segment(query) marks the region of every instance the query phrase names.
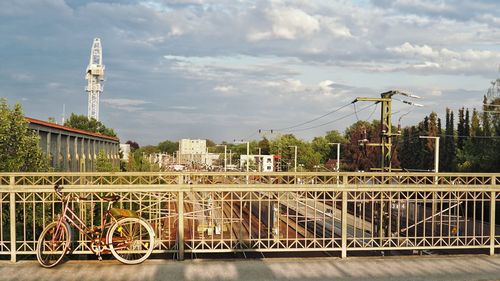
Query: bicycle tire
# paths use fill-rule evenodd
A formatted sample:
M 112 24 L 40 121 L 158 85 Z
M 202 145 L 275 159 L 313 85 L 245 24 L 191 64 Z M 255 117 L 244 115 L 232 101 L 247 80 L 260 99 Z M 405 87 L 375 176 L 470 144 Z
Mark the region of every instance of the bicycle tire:
M 50 268 L 56 266 L 61 262 L 68 251 L 70 244 L 71 239 L 71 235 L 69 227 L 66 223 L 59 224 L 59 222 L 55 221 L 46 226 L 40 235 L 37 245 L 36 253 L 37 259 L 41 266 L 46 268 Z M 57 237 L 53 237 L 55 232 Z M 43 247 L 44 244 L 47 247 Z M 58 225 L 60 225 L 59 230 Z
M 111 252 L 116 259 L 125 264 L 137 264 L 141 263 L 151 255 L 154 247 L 154 239 L 155 235 L 151 225 L 142 219 L 138 218 L 122 218 L 110 227 L 108 234 L 108 246 Z

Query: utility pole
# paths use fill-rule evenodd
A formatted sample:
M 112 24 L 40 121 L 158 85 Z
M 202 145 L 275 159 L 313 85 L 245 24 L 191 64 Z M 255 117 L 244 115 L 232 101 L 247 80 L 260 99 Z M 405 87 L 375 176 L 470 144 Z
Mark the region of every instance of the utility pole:
M 236 141 L 236 140 L 233 142 L 241 144 L 246 143 L 247 147 L 247 151 L 246 168 L 247 175 L 246 177 L 246 181 L 247 185 L 249 181 L 249 175 L 248 177 L 249 169 L 249 153 L 250 149 L 249 148 L 249 143 L 251 142 L 247 141 L 246 142 L 244 141 Z M 240 164 L 241 166 L 241 163 Z
M 227 169 L 227 145 L 215 145 L 218 146 L 223 146 L 224 148 L 224 170 L 226 173 Z
M 435 141 L 435 147 L 434 152 L 435 150 L 434 163 L 434 172 L 437 173 L 439 172 L 439 143 L 440 137 L 430 136 L 419 136 L 419 138 L 424 139 L 434 139 Z
M 360 101 L 366 101 L 378 103 L 381 103 L 381 122 L 380 143 L 361 143 L 361 145 L 381 147 L 380 168 L 381 172 L 392 172 L 392 138 L 401 134 L 398 133 L 392 133 L 392 123 L 391 119 L 392 111 L 392 100 L 394 95 L 401 95 L 413 98 L 420 98 L 420 97 L 395 90 L 391 90 L 380 94 L 380 98 L 370 98 L 364 97 L 355 99 L 353 103 Z M 389 234 L 389 219 L 390 213 L 387 206 L 384 202 L 385 193 L 381 193 L 381 199 L 374 213 L 374 218 L 377 225 L 376 230 L 380 240 L 381 245 Z M 402 102 L 410 105 L 421 106 L 420 104 L 402 100 Z
M 401 134 L 397 133 L 392 133 L 391 108 L 392 110 L 392 97 L 395 95 L 401 95 L 413 98 L 420 98 L 420 97 L 395 90 L 382 93 L 380 98 L 358 97 L 352 102 L 354 103 L 360 101 L 369 101 L 377 103 L 381 103 L 381 122 L 380 143 L 363 143 L 360 145 L 372 146 L 376 146 L 381 147 L 381 151 L 380 168 L 382 172 L 391 172 L 392 170 L 391 159 L 392 161 L 392 138 Z M 420 106 L 422 105 L 411 102 L 402 100 L 402 102 L 411 105 Z
M 340 147 L 341 143 L 327 143 L 330 145 L 337 145 L 337 158 L 336 167 L 336 171 L 339 172 L 340 164 Z
M 294 172 L 297 172 L 297 148 L 299 148 L 295 145 L 293 146 L 287 146 L 290 147 L 294 147 Z
M 261 153 L 261 149 L 262 148 L 258 147 L 258 171 L 260 172 L 262 171 L 261 167 L 263 166 L 262 163 Z

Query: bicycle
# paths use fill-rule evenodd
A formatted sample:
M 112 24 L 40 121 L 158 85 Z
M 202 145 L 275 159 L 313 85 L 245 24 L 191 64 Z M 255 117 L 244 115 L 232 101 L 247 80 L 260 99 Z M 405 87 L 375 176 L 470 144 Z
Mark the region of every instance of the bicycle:
M 91 241 L 90 250 L 97 255 L 99 260 L 102 260 L 101 254 L 111 252 L 116 259 L 125 264 L 139 264 L 148 258 L 151 254 L 153 250 L 155 233 L 151 225 L 143 219 L 134 211 L 125 209 L 113 208 L 113 203 L 120 200 L 119 196 L 102 197 L 103 200 L 109 203 L 105 213 L 101 219 L 101 226 L 90 227 L 79 217 L 75 213 L 70 206 L 72 201 L 79 201 L 82 197 L 70 193 L 65 196 L 62 192 L 63 186 L 56 184 L 54 188 L 62 203 L 62 212 L 58 216 L 57 220 L 47 225 L 42 232 L 38 240 L 36 252 L 37 259 L 41 266 L 48 268 L 54 267 L 61 262 L 66 254 L 70 252 L 71 234 L 71 225 L 75 228 L 87 238 Z

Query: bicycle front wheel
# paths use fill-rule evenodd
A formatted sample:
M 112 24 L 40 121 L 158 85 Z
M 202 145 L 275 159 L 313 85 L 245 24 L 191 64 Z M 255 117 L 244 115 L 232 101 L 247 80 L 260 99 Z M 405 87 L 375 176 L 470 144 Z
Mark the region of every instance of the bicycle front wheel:
M 148 258 L 152 252 L 154 247 L 154 232 L 151 226 L 143 220 L 138 218 L 124 218 L 119 220 L 109 229 L 108 238 L 108 245 L 114 257 L 124 264 L 139 264 Z
M 67 252 L 69 248 L 70 244 L 70 233 L 67 224 L 63 223 L 56 222 L 51 223 L 45 227 L 40 236 L 37 245 L 36 253 L 37 259 L 41 266 L 48 268 L 53 267 L 60 263 Z

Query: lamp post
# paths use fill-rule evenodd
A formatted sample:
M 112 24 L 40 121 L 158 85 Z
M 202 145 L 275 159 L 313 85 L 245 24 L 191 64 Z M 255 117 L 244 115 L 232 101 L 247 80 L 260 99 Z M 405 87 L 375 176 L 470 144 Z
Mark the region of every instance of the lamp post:
M 229 149 L 229 165 L 232 166 L 232 151 L 233 150 Z
M 337 145 L 337 157 L 336 168 L 337 172 L 339 172 L 340 164 L 340 147 L 341 143 L 327 143 L 330 145 Z
M 297 148 L 299 148 L 295 145 L 296 146 L 287 146 L 290 147 L 294 147 L 294 172 L 297 172 Z
M 223 146 L 224 148 L 224 170 L 226 173 L 227 169 L 227 145 L 224 145 L 220 144 L 215 146 Z

